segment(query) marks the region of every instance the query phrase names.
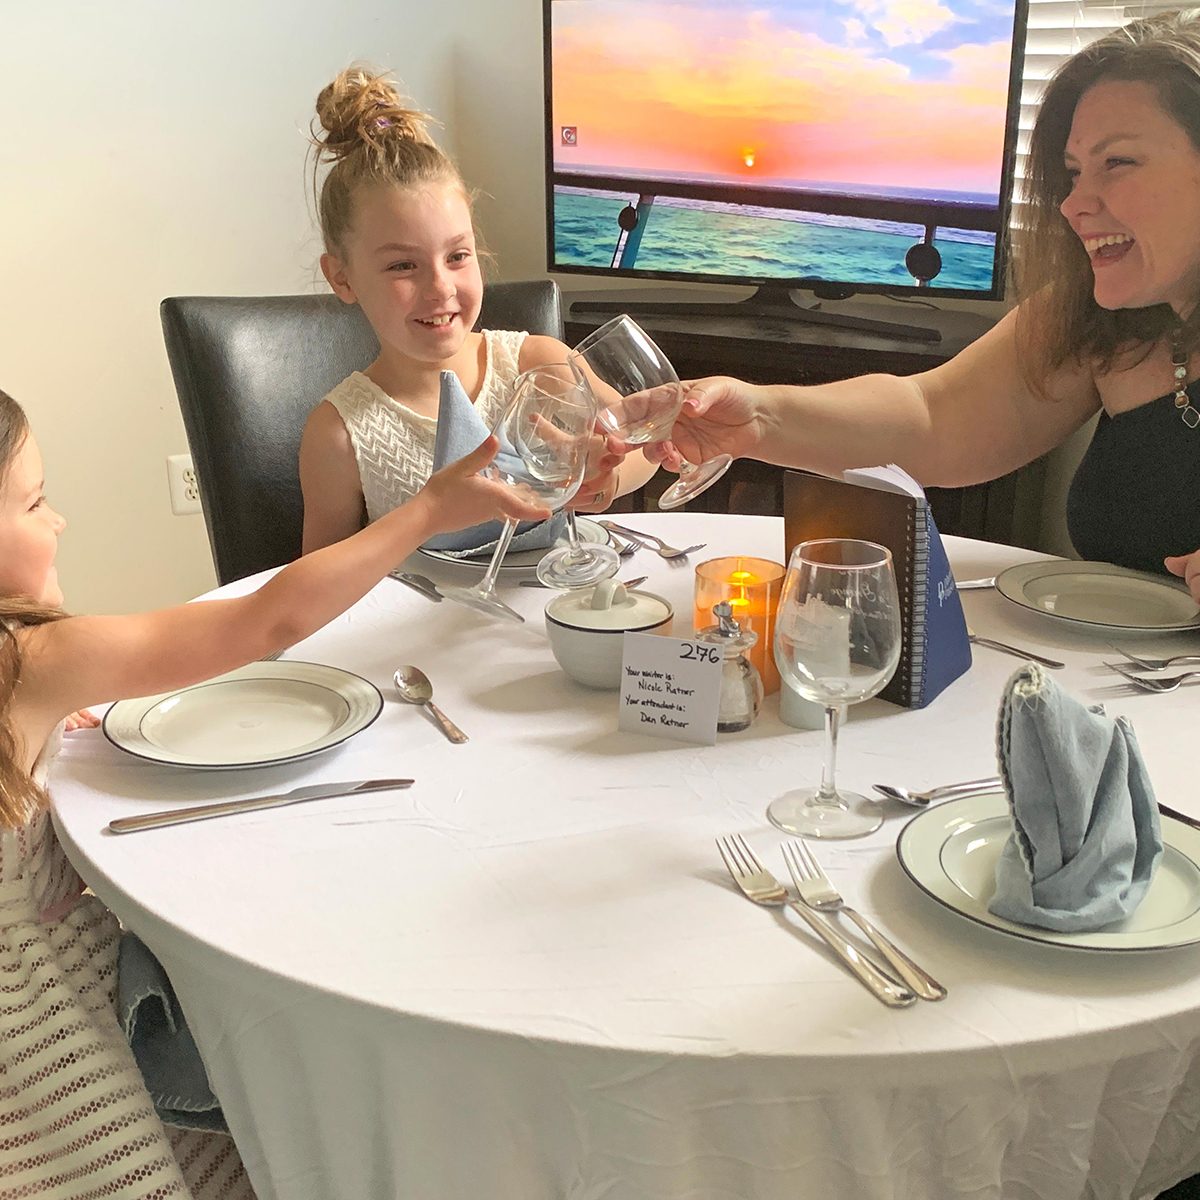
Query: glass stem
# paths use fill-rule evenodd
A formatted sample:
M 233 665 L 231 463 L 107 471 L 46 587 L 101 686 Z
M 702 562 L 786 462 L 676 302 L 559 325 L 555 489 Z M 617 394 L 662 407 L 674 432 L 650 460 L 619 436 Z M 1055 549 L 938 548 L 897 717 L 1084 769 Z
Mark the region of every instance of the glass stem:
M 480 594 L 486 597 L 492 596 L 495 591 L 495 583 L 498 571 L 514 534 L 518 526 L 518 521 L 507 519 L 486 572 L 478 587 Z
M 579 541 L 576 520 L 576 515 L 573 509 L 566 509 L 566 527 L 569 546 L 565 561 L 576 564 L 584 560 L 587 556 Z
M 813 802 L 820 804 L 841 806 L 841 801 L 837 793 L 835 783 L 835 774 L 838 732 L 845 710 L 840 706 L 826 706 L 824 711 L 825 723 L 825 751 L 820 788 Z

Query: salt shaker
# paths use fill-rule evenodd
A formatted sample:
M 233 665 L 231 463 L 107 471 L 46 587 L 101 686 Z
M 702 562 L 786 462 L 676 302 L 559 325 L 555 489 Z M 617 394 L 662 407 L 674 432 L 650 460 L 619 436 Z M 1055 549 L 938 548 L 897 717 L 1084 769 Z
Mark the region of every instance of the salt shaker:
M 713 613 L 718 623 L 695 633 L 695 641 L 719 647 L 723 660 L 717 732 L 736 732 L 747 728 L 758 715 L 763 697 L 763 686 L 759 671 L 745 654 L 758 641 L 758 635 L 750 630 L 742 630 L 732 613 L 732 608 L 727 600 L 714 605 Z

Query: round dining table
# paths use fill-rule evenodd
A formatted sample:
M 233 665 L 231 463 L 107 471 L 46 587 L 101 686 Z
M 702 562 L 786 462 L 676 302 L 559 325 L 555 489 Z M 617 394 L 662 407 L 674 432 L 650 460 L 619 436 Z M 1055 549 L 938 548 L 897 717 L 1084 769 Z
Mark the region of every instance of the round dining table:
M 887 1009 L 860 985 L 790 910 L 752 905 L 732 885 L 713 840 L 737 833 L 783 878 L 782 835 L 763 815 L 772 797 L 820 778 L 823 733 L 782 724 L 775 694 L 749 728 L 704 746 L 618 730 L 618 692 L 589 690 L 566 677 L 552 657 L 541 613 L 552 594 L 504 573 L 501 592 L 527 623 L 494 622 L 448 600 L 437 604 L 391 578 L 282 659 L 334 665 L 371 680 L 386 697 L 379 719 L 340 746 L 302 761 L 234 771 L 183 769 L 129 756 L 95 730 L 69 735 L 50 780 L 58 832 L 83 878 L 166 967 L 261 1200 L 1081 1200 L 1140 1200 L 1200 1169 L 1200 947 L 1092 952 L 1010 936 L 934 902 L 901 869 L 895 841 L 914 811 L 893 803 L 880 830 L 861 839 L 812 843 L 842 894 L 948 988 L 945 1000 Z M 839 741 L 838 782 L 860 792 L 879 781 L 919 788 L 995 774 L 997 710 L 1018 658 L 977 646 L 972 667 L 923 710 L 873 700 L 851 708 Z M 1200 689 L 1138 693 L 1102 664 L 1115 654 L 1104 634 L 1025 609 L 989 588 L 959 593 L 971 629 L 1063 660 L 1055 680 L 1075 697 L 1132 720 L 1159 800 L 1200 818 L 1194 749 Z M 680 563 L 640 550 L 621 569 L 675 606 L 675 637 L 690 637 L 695 564 L 738 553 L 785 561 L 782 519 L 680 512 L 623 518 L 680 546 L 706 544 Z M 177 805 L 276 793 L 304 784 L 384 777 L 411 777 L 412 787 L 115 836 L 108 821 Z M 399 664 L 418 664 L 432 680 L 436 701 L 471 740 L 451 745 L 425 711 L 397 700 L 391 678 Z M 946 538 L 959 581 L 1043 557 L 1014 547 Z M 416 555 L 405 565 L 443 584 L 478 580 L 482 569 Z M 1200 633 L 1137 637 L 1139 653 L 1200 651 Z

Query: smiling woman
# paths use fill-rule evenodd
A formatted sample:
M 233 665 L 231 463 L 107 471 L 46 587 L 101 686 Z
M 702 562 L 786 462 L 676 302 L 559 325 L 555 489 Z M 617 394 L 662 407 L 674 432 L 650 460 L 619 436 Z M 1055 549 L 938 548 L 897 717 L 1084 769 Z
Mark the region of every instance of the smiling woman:
M 865 463 L 896 462 L 927 486 L 961 486 L 993 479 L 1044 454 L 1099 412 L 1095 438 L 1074 479 L 1068 502 L 1068 525 L 1076 549 L 1083 557 L 1179 576 L 1200 601 L 1200 393 L 1193 381 L 1200 336 L 1200 11 L 1192 10 L 1139 21 L 1099 40 L 1064 63 L 1046 87 L 1031 140 L 1027 201 L 1017 247 L 1022 303 L 989 333 L 937 369 L 905 378 L 871 376 L 818 387 L 756 387 L 725 378 L 695 382 L 667 446 L 650 451 L 674 466 L 675 450 L 692 461 L 722 452 L 833 474 Z

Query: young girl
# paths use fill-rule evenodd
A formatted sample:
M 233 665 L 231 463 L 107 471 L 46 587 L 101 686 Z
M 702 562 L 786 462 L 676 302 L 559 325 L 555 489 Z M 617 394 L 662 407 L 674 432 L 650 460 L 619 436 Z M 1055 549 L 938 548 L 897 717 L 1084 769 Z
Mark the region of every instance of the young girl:
M 41 458 L 21 407 L 0 391 L 0 1195 L 16 1198 L 155 1200 L 253 1196 L 235 1148 L 227 1136 L 163 1129 L 117 1022 L 114 998 L 119 927 L 114 917 L 83 886 L 54 836 L 46 805 L 45 769 L 66 716 L 90 703 L 153 694 L 197 682 L 296 643 L 344 611 L 429 536 L 501 516 L 540 520 L 548 514 L 502 485 L 477 474 L 495 452 L 494 440 L 433 476 L 411 501 L 356 535 L 289 565 L 250 596 L 192 604 L 135 616 L 67 617 L 54 566 L 58 537 L 66 522 L 45 502 Z
M 408 108 L 394 85 L 382 76 L 351 67 L 319 94 L 315 111 L 324 134 L 315 137 L 314 176 L 325 162 L 333 163 L 320 188 L 317 205 L 325 249 L 320 266 L 333 291 L 343 302 L 359 304 L 379 339 L 381 353 L 371 365 L 337 385 L 310 414 L 300 447 L 300 473 L 304 502 L 303 552 L 307 553 L 345 537 L 412 497 L 430 475 L 437 420 L 440 371 L 453 370 L 489 429 L 504 407 L 518 373 L 542 364 L 565 361 L 568 349 L 554 338 L 511 331 L 472 332 L 480 311 L 483 286 L 469 195 L 458 170 L 427 134 L 425 116 Z M 638 451 L 619 464 L 615 454 L 599 458 L 573 507 L 600 512 L 617 495 L 639 487 L 655 470 Z

